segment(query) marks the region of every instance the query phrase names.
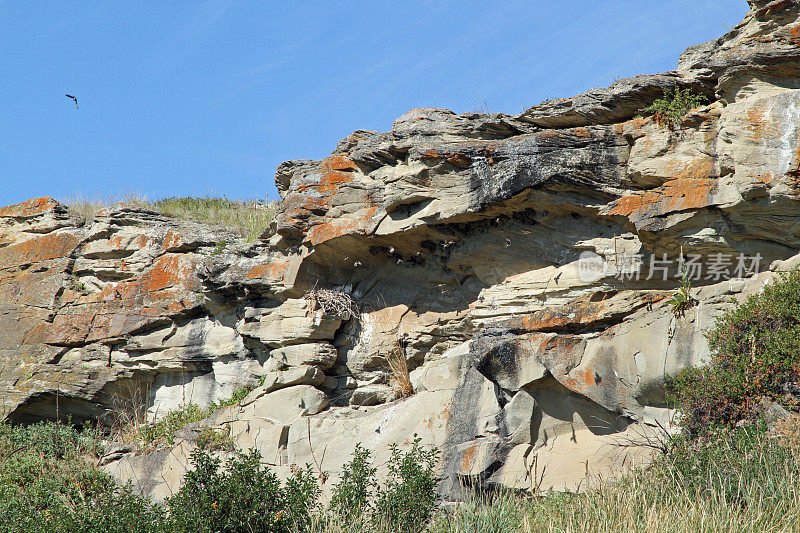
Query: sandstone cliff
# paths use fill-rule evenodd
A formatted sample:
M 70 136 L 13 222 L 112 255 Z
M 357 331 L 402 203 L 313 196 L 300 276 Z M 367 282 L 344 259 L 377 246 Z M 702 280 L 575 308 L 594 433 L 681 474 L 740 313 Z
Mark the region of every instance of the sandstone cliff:
M 2 416 L 21 423 L 44 418 L 101 419 L 132 396 L 142 394 L 153 417 L 186 402 L 205 404 L 228 397 L 237 387 L 262 382 L 241 404 L 216 412 L 208 423 L 229 428 L 239 447 L 256 447 L 277 469 L 308 462 L 334 475 L 358 442 L 374 450 L 381 464 L 389 443 L 408 443 L 414 433 L 442 449 L 443 492 L 454 493 L 461 482 L 478 480 L 524 488 L 575 488 L 592 476 L 618 471 L 642 453 L 615 445 L 669 420 L 662 389 L 665 377 L 708 357 L 703 333 L 733 301 L 757 290 L 776 272 L 793 266 L 800 246 L 800 0 L 754 1 L 744 21 L 719 39 L 687 49 L 674 72 L 630 78 L 576 97 L 545 102 L 516 115 L 456 113 L 441 109 L 415 109 L 397 119 L 390 132 L 358 131 L 343 140 L 326 160 L 286 161 L 276 172 L 281 201 L 273 227 L 256 245 L 239 244 L 225 231 L 122 206 L 85 221 L 48 197 L 0 209 L 0 393 Z M 146 454 L 126 454 L 106 466 L 121 479 L 132 478 L 154 497 L 164 496 L 178 480 L 193 442 L 190 431 L 172 448 Z M 711 103 L 687 113 L 677 129 L 637 116 L 664 93 L 678 87 L 705 94 Z M 707 267 L 692 293 L 698 305 L 676 314 L 668 302 L 678 284 L 677 260 L 684 253 Z M 407 358 L 415 394 L 399 399 L 390 384 L 386 356 L 398 349 Z M 347 293 L 362 308 L 359 314 L 328 312 L 306 293 L 315 288 Z M 646 266 L 672 260 L 670 277 L 625 274 L 620 258 L 635 258 Z M 760 258 L 761 271 L 732 274 L 738 258 Z M 726 277 L 707 273 L 723 257 L 732 261 Z M 586 274 L 587 258 L 600 270 Z

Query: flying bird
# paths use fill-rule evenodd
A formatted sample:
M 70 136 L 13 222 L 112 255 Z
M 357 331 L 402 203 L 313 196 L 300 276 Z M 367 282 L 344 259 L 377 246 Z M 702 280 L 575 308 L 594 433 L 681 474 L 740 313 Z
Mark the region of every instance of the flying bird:
M 65 96 L 71 99 L 75 102 L 76 108 L 77 109 L 79 109 L 78 104 L 78 102 L 76 97 L 69 94 L 65 94 Z

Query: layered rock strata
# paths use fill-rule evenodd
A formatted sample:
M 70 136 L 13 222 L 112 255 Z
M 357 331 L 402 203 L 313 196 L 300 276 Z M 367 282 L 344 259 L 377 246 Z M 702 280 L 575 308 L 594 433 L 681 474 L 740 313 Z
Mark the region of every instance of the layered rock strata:
M 0 392 L 4 417 L 16 422 L 58 417 L 81 421 L 127 407 L 158 415 L 189 401 L 204 404 L 228 397 L 236 387 L 263 382 L 242 403 L 217 412 L 205 423 L 228 431 L 240 447 L 256 447 L 278 470 L 306 462 L 335 475 L 358 441 L 373 450 L 382 465 L 390 443 L 408 444 L 415 433 L 442 450 L 442 492 L 456 496 L 461 485 L 480 481 L 521 488 L 577 488 L 646 458 L 645 450 L 623 446 L 670 422 L 662 388 L 666 377 L 709 356 L 704 334 L 725 309 L 796 263 L 800 242 L 798 187 L 800 165 L 800 3 L 796 0 L 756 1 L 742 23 L 717 40 L 687 49 L 675 71 L 623 80 L 576 97 L 541 103 L 517 115 L 456 113 L 440 109 L 416 109 L 397 119 L 389 132 L 358 131 L 341 141 L 329 158 L 282 163 L 275 178 L 282 197 L 273 227 L 256 245 L 236 244 L 228 232 L 127 207 L 109 210 L 86 222 L 47 197 L 0 209 Z M 135 478 L 150 495 L 163 498 L 178 483 L 194 440 L 189 427 L 174 448 L 147 454 L 118 454 L 105 466 L 121 479 Z M 675 87 L 704 93 L 711 103 L 690 111 L 675 129 L 638 114 Z M 679 258 L 693 257 L 696 306 L 677 314 L 668 303 L 680 281 Z M 407 359 L 415 395 L 398 399 L 386 358 L 398 351 Z M 343 292 L 361 308 L 359 313 L 330 313 L 311 296 L 318 288 Z

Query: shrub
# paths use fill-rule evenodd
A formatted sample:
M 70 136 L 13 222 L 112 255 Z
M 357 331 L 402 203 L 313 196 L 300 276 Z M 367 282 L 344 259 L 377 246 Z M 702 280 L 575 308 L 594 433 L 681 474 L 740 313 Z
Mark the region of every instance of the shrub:
M 396 444 L 391 445 L 392 453 L 388 464 L 389 472 L 385 484 L 378 492 L 375 505 L 375 517 L 386 522 L 396 531 L 409 532 L 421 531 L 432 515 L 437 501 L 435 467 L 440 452 L 435 448 L 425 450 L 421 445 L 421 439 L 415 436 L 411 449 L 403 454 Z
M 793 270 L 766 286 L 761 293 L 752 296 L 720 317 L 714 328 L 707 336 L 712 354 L 712 359 L 707 367 L 686 369 L 669 384 L 670 400 L 684 413 L 684 423 L 689 430 L 695 433 L 717 425 L 733 425 L 741 420 L 753 417 L 761 400 L 767 398 L 785 404 L 796 404 L 800 387 L 800 271 Z
M 7 425 L 0 425 L 0 531 L 18 533 L 56 532 L 61 533 L 85 532 L 96 533 L 150 532 L 160 530 L 163 516 L 160 509 L 134 494 L 130 486 L 118 487 L 110 477 L 96 469 L 94 465 L 100 450 L 98 435 L 93 429 L 81 433 L 70 427 L 55 423 L 44 423 L 31 426 L 13 428 Z
M 186 474 L 183 484 L 179 492 L 167 500 L 170 531 L 192 533 L 279 533 L 306 528 L 317 502 L 319 490 L 309 470 L 296 469 L 292 477 L 283 486 L 274 473 L 261 467 L 259 452 L 252 450 L 246 454 L 235 454 L 221 470 L 221 460 L 199 448 L 192 452 L 191 459 L 194 469 Z
M 330 504 L 330 510 L 342 518 L 345 523 L 355 523 L 371 509 L 371 498 L 374 491 L 377 487 L 375 476 L 377 469 L 371 466 L 370 458 L 371 452 L 364 448 L 358 443 L 355 448 L 352 460 L 344 466 L 340 480 L 334 487 Z
M 709 100 L 703 95 L 695 92 L 688 88 L 683 90 L 677 88 L 673 91 L 666 91 L 663 97 L 655 100 L 653 104 L 642 111 L 645 114 L 651 114 L 657 124 L 674 129 L 678 129 L 681 121 L 690 110 L 703 104 Z

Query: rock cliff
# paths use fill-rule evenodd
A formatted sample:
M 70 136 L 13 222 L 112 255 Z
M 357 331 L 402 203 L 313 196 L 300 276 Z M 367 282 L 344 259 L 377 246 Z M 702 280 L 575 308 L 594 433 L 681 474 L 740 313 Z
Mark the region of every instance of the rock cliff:
M 611 474 L 646 456 L 646 450 L 621 446 L 670 421 L 662 386 L 667 376 L 708 357 L 704 333 L 726 308 L 798 262 L 800 247 L 800 0 L 754 1 L 744 20 L 721 38 L 687 49 L 674 72 L 633 77 L 575 97 L 544 102 L 517 115 L 456 113 L 442 109 L 415 109 L 397 119 L 389 132 L 355 131 L 322 161 L 286 161 L 275 176 L 282 199 L 273 226 L 257 244 L 241 244 L 227 231 L 122 206 L 85 221 L 48 197 L 0 209 L 0 392 L 2 416 L 18 424 L 44 418 L 100 419 L 140 398 L 152 417 L 188 402 L 206 404 L 228 397 L 239 386 L 260 384 L 240 403 L 216 412 L 207 423 L 228 428 L 239 447 L 255 447 L 278 469 L 306 462 L 334 475 L 359 441 L 384 462 L 390 443 L 408 444 L 415 433 L 442 450 L 442 492 L 455 496 L 461 483 L 486 482 L 521 488 L 576 488 L 594 476 Z M 194 439 L 188 430 L 174 447 L 145 454 L 116 454 L 106 467 L 121 479 L 133 479 L 153 497 L 163 497 L 178 484 Z M 707 95 L 710 104 L 691 110 L 675 128 L 639 115 L 656 100 L 676 88 Z M 693 257 L 695 305 L 678 313 L 669 302 L 681 280 L 680 258 Z M 415 394 L 399 398 L 386 359 L 397 352 L 406 358 Z M 346 294 L 361 309 L 357 313 L 333 310 L 315 297 L 322 289 Z

